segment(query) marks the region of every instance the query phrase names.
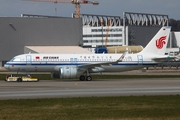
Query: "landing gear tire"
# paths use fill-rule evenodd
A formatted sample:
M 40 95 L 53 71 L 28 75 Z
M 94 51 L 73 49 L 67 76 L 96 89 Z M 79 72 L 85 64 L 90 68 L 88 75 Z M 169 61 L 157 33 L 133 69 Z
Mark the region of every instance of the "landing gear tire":
M 22 80 L 23 79 L 19 78 L 18 77 L 17 82 L 22 82 Z
M 92 79 L 92 77 L 90 76 L 86 76 L 86 80 L 89 81 L 93 80 Z
M 80 81 L 84 81 L 86 79 L 84 75 L 81 75 L 79 78 Z

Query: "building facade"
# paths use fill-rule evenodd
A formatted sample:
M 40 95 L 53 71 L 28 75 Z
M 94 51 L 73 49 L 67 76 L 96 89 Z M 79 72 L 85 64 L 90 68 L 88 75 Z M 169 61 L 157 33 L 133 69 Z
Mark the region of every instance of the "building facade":
M 93 52 L 96 47 L 101 46 L 107 46 L 105 47 L 112 46 L 123 46 L 142 45 L 144 48 L 147 44 L 162 26 L 168 26 L 168 22 L 169 20 L 168 15 L 153 14 L 139 13 L 124 12 L 123 15 L 123 19 L 119 16 L 114 16 L 96 15 L 82 14 L 81 16 L 83 24 L 83 43 L 81 43 L 82 47 L 86 48 Z M 75 18 L 75 14 L 73 14 L 73 18 Z
M 119 27 L 115 26 L 110 28 L 106 27 L 95 27 L 91 28 L 93 27 L 84 26 L 83 29 L 83 47 L 86 48 L 90 47 L 105 46 L 105 45 L 108 46 L 115 46 L 119 45 L 122 46 L 122 42 L 123 36 L 122 31 L 123 33 L 123 27 Z
M 108 16 L 92 15 L 82 14 L 81 16 L 83 24 L 83 40 L 82 47 L 88 49 L 93 52 L 96 47 L 101 46 L 122 46 L 123 44 L 123 37 L 124 28 L 122 25 L 122 21 L 120 17 L 118 16 Z
M 1 44 L 0 45 L 0 62 L 7 61 L 11 59 L 13 57 L 20 54 L 23 54 L 24 50 L 24 46 L 79 46 L 79 45 L 82 41 L 82 20 L 80 19 L 64 18 L 55 18 L 45 17 L 39 16 L 41 17 L 0 17 L 0 40 Z

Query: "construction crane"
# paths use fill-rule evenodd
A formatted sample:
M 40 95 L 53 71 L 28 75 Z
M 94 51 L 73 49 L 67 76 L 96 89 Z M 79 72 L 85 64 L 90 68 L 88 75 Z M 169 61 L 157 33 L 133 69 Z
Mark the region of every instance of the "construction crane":
M 27 1 L 42 2 L 54 2 L 55 4 L 60 3 L 68 3 L 75 4 L 76 14 L 76 18 L 80 18 L 80 4 L 88 4 L 97 5 L 100 3 L 95 1 L 81 0 L 25 0 L 23 1 Z
M 105 46 L 106 47 L 108 42 L 108 38 L 109 34 L 107 33 L 109 33 L 111 21 L 110 20 L 106 21 L 109 22 L 107 24 L 106 35 L 106 39 L 104 47 Z

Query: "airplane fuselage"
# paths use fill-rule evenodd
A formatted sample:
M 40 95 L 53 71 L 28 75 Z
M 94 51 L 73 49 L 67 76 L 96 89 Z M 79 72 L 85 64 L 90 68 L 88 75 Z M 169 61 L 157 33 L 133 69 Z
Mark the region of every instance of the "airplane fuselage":
M 59 67 L 65 67 L 63 66 L 70 67 L 80 67 L 89 64 L 97 64 L 106 63 L 115 61 L 123 54 L 40 54 L 24 54 L 14 57 L 13 59 L 6 63 L 6 68 L 7 68 L 12 71 L 25 72 L 34 72 L 38 71 L 43 72 L 53 72 L 58 71 Z M 89 69 L 89 72 L 114 72 L 132 70 L 142 68 L 148 66 L 158 65 L 157 64 L 157 62 L 156 62 L 151 59 L 151 55 L 146 56 L 139 54 L 127 54 L 121 62 L 116 63 L 118 64 L 102 65 Z M 55 67 L 58 66 L 58 68 Z

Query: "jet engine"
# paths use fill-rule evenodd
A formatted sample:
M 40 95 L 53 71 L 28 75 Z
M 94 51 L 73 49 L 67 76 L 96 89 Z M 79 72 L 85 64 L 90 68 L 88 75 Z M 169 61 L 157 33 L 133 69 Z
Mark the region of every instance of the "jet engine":
M 78 71 L 76 67 L 59 67 L 59 72 L 55 72 L 51 73 L 51 77 L 56 78 L 77 78 L 78 76 Z

